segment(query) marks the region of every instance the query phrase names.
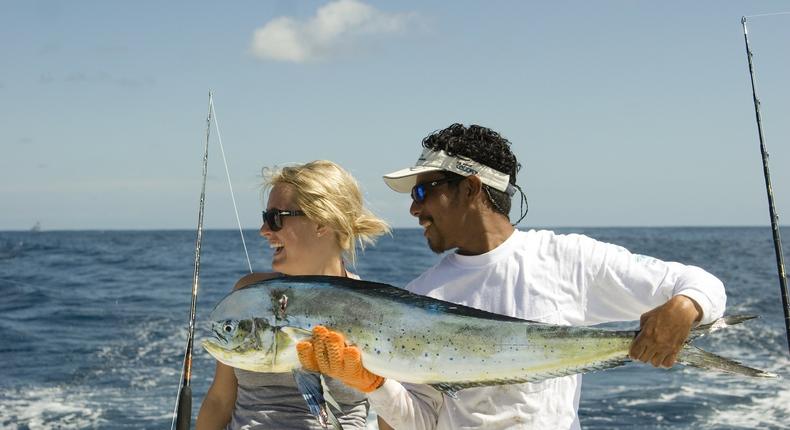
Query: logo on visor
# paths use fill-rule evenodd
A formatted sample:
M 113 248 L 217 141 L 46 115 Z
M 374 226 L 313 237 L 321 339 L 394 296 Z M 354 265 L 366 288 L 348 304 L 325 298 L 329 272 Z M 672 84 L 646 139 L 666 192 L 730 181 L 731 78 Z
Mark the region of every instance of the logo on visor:
M 467 173 L 471 175 L 477 175 L 479 171 L 475 170 L 471 165 L 465 164 L 461 161 L 457 161 L 455 168 L 459 170 Z

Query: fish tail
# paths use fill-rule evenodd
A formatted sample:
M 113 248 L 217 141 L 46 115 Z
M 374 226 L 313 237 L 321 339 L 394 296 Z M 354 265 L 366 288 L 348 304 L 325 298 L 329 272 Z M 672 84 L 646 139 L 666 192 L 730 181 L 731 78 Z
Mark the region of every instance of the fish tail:
M 729 373 L 753 377 L 766 378 L 778 378 L 777 374 L 758 369 L 745 366 L 738 362 L 709 352 L 692 345 L 686 345 L 682 351 L 678 354 L 678 362 L 686 365 L 705 369 L 716 370 Z
M 716 320 L 711 323 L 698 326 L 692 329 L 688 339 L 690 341 L 722 329 L 742 323 L 749 320 L 757 318 L 757 316 L 751 315 L 734 315 L 730 316 L 724 316 Z
M 704 369 L 708 369 L 753 377 L 768 378 L 778 378 L 777 374 L 758 369 L 752 368 L 735 361 L 709 352 L 687 343 L 678 355 L 677 361 L 686 365 Z M 689 336 L 689 342 L 712 332 L 756 318 L 756 316 L 744 315 L 734 315 L 720 318 L 709 324 L 701 325 L 693 329 Z

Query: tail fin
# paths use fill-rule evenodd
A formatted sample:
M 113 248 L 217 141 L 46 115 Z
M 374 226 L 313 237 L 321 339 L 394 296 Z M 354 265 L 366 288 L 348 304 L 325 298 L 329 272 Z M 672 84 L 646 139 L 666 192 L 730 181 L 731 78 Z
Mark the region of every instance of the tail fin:
M 688 339 L 690 341 L 703 336 L 714 332 L 718 330 L 726 328 L 759 317 L 752 315 L 734 315 L 730 316 L 725 316 L 716 320 L 709 324 L 701 325 L 692 329 Z
M 678 362 L 690 366 L 706 369 L 710 369 L 753 377 L 768 378 L 778 378 L 777 374 L 745 366 L 737 362 L 714 354 L 706 351 L 687 343 L 678 355 Z M 739 315 L 721 317 L 712 323 L 696 327 L 690 333 L 688 343 L 692 340 L 721 329 L 734 325 L 739 324 L 745 321 L 756 318 L 757 316 Z

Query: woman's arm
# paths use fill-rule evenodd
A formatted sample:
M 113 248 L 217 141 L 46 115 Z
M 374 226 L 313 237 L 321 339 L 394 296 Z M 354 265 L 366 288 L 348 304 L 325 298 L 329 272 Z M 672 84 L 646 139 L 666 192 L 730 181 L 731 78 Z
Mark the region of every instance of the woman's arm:
M 201 405 L 198 416 L 196 426 L 196 430 L 215 430 L 224 429 L 230 421 L 235 403 L 237 391 L 237 381 L 233 368 L 217 361 L 217 365 L 213 381 Z
M 207 430 L 224 429 L 231 420 L 232 414 L 236 399 L 238 384 L 233 368 L 217 361 L 214 379 L 201 405 L 196 425 L 196 430 Z M 265 280 L 278 277 L 283 275 L 276 272 L 259 272 L 248 274 L 239 279 L 235 285 L 234 290 Z

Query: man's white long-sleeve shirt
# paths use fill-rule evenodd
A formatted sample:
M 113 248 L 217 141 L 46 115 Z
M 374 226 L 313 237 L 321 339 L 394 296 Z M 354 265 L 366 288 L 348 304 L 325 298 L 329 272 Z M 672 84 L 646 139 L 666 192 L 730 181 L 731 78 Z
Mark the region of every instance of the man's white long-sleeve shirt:
M 582 235 L 558 235 L 550 231 L 516 231 L 504 243 L 488 253 L 472 256 L 450 254 L 405 287 L 409 291 L 495 313 L 529 320 L 562 325 L 590 325 L 605 322 L 638 320 L 642 314 L 664 303 L 677 294 L 694 299 L 703 311 L 702 323 L 711 322 L 723 314 L 726 297 L 721 281 L 700 268 L 634 254 L 619 246 L 598 241 Z M 382 387 L 368 395 L 371 405 L 383 419 L 398 430 L 420 429 L 576 429 L 580 428 L 577 412 L 581 387 L 581 374 L 532 383 L 464 389 L 457 393 L 457 398 L 446 396 L 429 386 L 402 384 L 388 379 Z

